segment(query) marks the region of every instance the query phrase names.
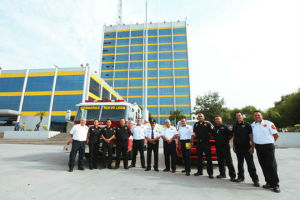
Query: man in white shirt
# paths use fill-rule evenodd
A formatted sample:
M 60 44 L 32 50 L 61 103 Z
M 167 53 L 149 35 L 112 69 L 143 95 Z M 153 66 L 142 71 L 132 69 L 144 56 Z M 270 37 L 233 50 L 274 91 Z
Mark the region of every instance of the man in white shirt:
M 166 172 L 170 171 L 170 157 L 171 159 L 171 165 L 172 173 L 175 173 L 176 171 L 176 144 L 175 139 L 177 138 L 178 134 L 175 127 L 171 126 L 170 120 L 165 120 L 165 125 L 167 126 L 163 128 L 162 131 L 161 136 L 164 142 L 163 148 L 164 148 L 165 167 L 166 168 L 162 171 Z
M 69 162 L 69 172 L 72 172 L 74 167 L 76 155 L 79 150 L 78 166 L 79 171 L 80 170 L 84 170 L 84 165 L 83 160 L 85 153 L 85 143 L 87 139 L 87 136 L 89 128 L 84 124 L 86 124 L 86 120 L 87 119 L 83 118 L 80 120 L 80 124 L 74 125 L 71 130 L 70 133 L 71 138 L 72 136 L 72 148 L 70 153 Z
M 191 168 L 190 152 L 191 146 L 191 138 L 194 134 L 193 129 L 190 125 L 187 125 L 186 120 L 184 117 L 181 121 L 182 126 L 180 126 L 178 132 L 180 143 L 181 150 L 183 159 L 184 159 L 185 168 L 186 169 L 182 171 L 182 173 L 186 173 L 186 176 L 190 176 Z
M 131 131 L 133 136 L 133 140 L 132 153 L 133 153 L 132 157 L 132 161 L 130 167 L 135 167 L 136 161 L 137 151 L 141 152 L 140 153 L 140 157 L 141 163 L 142 168 L 147 168 L 145 167 L 144 148 L 144 144 L 146 128 L 143 124 L 142 126 L 142 122 L 141 118 L 139 118 L 137 119 L 137 123 L 136 125 L 132 127 Z
M 255 148 L 257 153 L 258 159 L 264 175 L 266 183 L 263 188 L 269 189 L 273 189 L 274 192 L 278 193 L 280 192 L 279 185 L 279 180 L 277 172 L 277 165 L 275 157 L 275 148 L 274 143 L 278 137 L 278 132 L 274 124 L 267 120 L 263 120 L 262 114 L 258 111 L 254 111 L 254 118 L 255 122 L 252 123 L 253 135 L 253 140 L 255 144 Z
M 151 164 L 152 150 L 154 153 L 154 169 L 155 171 L 159 171 L 158 166 L 158 158 L 159 146 L 160 132 L 158 127 L 156 127 L 156 125 L 155 121 L 151 121 L 151 127 L 146 130 L 145 138 L 148 142 L 147 143 L 147 167 L 145 171 L 150 171 L 151 169 Z

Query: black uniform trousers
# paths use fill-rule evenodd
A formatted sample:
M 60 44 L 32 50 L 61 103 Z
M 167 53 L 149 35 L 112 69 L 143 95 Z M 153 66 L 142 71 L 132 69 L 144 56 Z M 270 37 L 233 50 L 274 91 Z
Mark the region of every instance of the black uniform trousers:
M 229 144 L 224 145 L 220 146 L 216 145 L 216 147 L 217 157 L 219 170 L 220 174 L 221 175 L 225 176 L 226 175 L 225 164 L 226 164 L 229 170 L 229 175 L 231 178 L 235 178 L 236 177 L 236 173 L 234 167 L 231 155 L 230 147 Z
M 89 167 L 92 168 L 97 168 L 97 158 L 99 150 L 99 142 L 97 141 L 90 141 L 89 144 Z
M 261 166 L 265 179 L 266 183 L 270 185 L 271 187 L 275 187 L 278 186 L 279 180 L 277 172 L 277 165 L 275 157 L 275 147 L 273 143 L 269 143 L 271 144 L 262 144 L 264 145 L 255 144 L 255 146 L 259 162 Z
M 186 143 L 190 143 L 190 140 L 180 140 L 181 144 L 181 148 L 183 160 L 184 160 L 185 168 L 186 173 L 190 173 L 191 171 L 191 163 L 190 152 L 190 148 L 188 148 L 186 147 Z
M 154 156 L 154 169 L 158 169 L 158 157 L 159 145 L 159 141 L 155 141 L 157 142 L 154 144 L 153 144 L 149 142 L 147 144 L 147 168 L 151 169 L 151 162 L 152 152 L 153 150 Z
M 136 159 L 137 153 L 139 150 L 140 154 L 140 158 L 142 167 L 145 167 L 145 163 L 144 150 L 144 139 L 140 140 L 133 140 L 133 148 L 132 146 L 133 155 L 131 165 L 135 165 L 136 163 Z
M 249 152 L 249 149 L 245 148 L 247 149 L 243 148 L 235 147 L 235 151 L 237 156 L 238 162 L 238 178 L 243 178 L 244 180 L 244 161 L 245 159 L 248 167 L 248 171 L 251 178 L 253 182 L 257 181 L 259 180 L 257 175 L 255 166 L 253 158 L 253 154 L 252 156 Z
M 164 140 L 163 146 L 164 150 L 165 166 L 167 170 L 170 170 L 170 158 L 171 160 L 171 168 L 172 170 L 176 170 L 176 144 L 174 140 L 169 144 L 165 141 Z
M 211 154 L 211 146 L 209 142 L 210 141 L 203 141 L 199 142 L 198 140 L 197 144 L 198 162 L 198 172 L 201 173 L 203 172 L 203 153 L 205 154 L 207 163 L 207 171 L 208 175 L 213 175 L 213 170 Z
M 103 147 L 103 153 L 104 157 L 103 158 L 103 166 L 106 167 L 111 167 L 112 165 L 112 158 L 113 144 L 112 142 L 108 143 L 107 144 L 104 140 Z M 106 158 L 106 153 L 108 153 L 108 155 Z
M 69 169 L 73 169 L 75 164 L 75 159 L 78 151 L 79 151 L 78 166 L 78 168 L 83 168 L 84 166 L 83 160 L 85 152 L 85 141 L 81 141 L 73 140 L 72 143 L 72 148 L 70 153 L 69 162 Z
M 117 155 L 116 160 L 116 167 L 119 167 L 120 163 L 121 155 L 122 154 L 123 159 L 123 163 L 125 168 L 128 167 L 128 140 L 123 140 L 125 141 L 117 141 L 116 152 Z

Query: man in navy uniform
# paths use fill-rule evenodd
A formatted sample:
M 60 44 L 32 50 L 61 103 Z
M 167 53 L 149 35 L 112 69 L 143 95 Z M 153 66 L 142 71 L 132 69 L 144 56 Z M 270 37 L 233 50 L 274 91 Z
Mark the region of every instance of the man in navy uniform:
M 269 189 L 273 189 L 274 192 L 279 193 L 280 191 L 279 184 L 279 180 L 277 172 L 277 165 L 275 157 L 275 148 L 274 143 L 278 137 L 278 132 L 274 124 L 268 120 L 264 120 L 262 114 L 258 111 L 254 111 L 254 118 L 255 122 L 252 123 L 253 135 L 253 140 L 255 144 L 255 148 L 257 153 L 258 159 L 264 175 L 266 183 L 263 188 Z
M 112 120 L 108 119 L 106 121 L 106 127 L 103 128 L 101 133 L 101 137 L 104 141 L 103 146 L 103 153 L 104 157 L 103 162 L 103 167 L 106 168 L 112 169 L 112 157 L 113 145 L 113 141 L 115 138 L 115 131 L 113 127 L 111 127 L 112 122 L 110 121 Z M 106 157 L 106 152 L 108 152 L 108 157 Z
M 121 157 L 121 153 L 122 153 L 124 168 L 124 169 L 128 169 L 128 138 L 130 137 L 131 133 L 130 128 L 126 125 L 125 124 L 125 120 L 126 119 L 122 118 L 120 120 L 120 125 L 115 129 L 116 131 L 115 135 L 116 139 L 116 147 L 117 155 L 116 160 L 115 169 L 119 168 L 120 161 Z
M 213 129 L 213 135 L 215 139 L 215 143 L 217 154 L 218 165 L 220 173 L 217 177 L 218 178 L 226 178 L 225 167 L 225 162 L 227 166 L 229 170 L 230 181 L 234 181 L 235 180 L 236 174 L 233 164 L 233 163 L 230 150 L 230 146 L 229 142 L 232 137 L 232 133 L 226 125 L 222 123 L 222 118 L 218 114 L 215 118 L 215 125 Z
M 194 124 L 194 128 L 193 128 L 195 135 L 196 139 L 198 140 L 196 145 L 197 149 L 198 159 L 198 169 L 197 173 L 193 174 L 196 176 L 203 175 L 203 153 L 205 154 L 207 162 L 207 172 L 209 176 L 209 178 L 213 179 L 213 170 L 211 154 L 211 146 L 209 141 L 212 134 L 213 129 L 213 125 L 208 121 L 205 121 L 205 116 L 201 113 L 198 114 L 198 119 L 199 121 Z
M 254 145 L 253 141 L 253 137 L 251 125 L 243 120 L 243 116 L 241 112 L 237 112 L 236 115 L 237 122 L 233 125 L 233 149 L 237 156 L 238 164 L 238 179 L 236 179 L 236 182 L 243 182 L 245 178 L 244 175 L 244 160 L 246 160 L 248 168 L 248 171 L 253 182 L 255 187 L 259 187 L 259 180 L 256 171 L 255 165 L 253 159 Z
M 94 126 L 90 127 L 88 131 L 87 142 L 88 140 L 89 150 L 89 167 L 92 171 L 92 169 L 97 169 L 97 158 L 99 150 L 99 145 L 101 132 L 101 128 L 98 126 L 99 122 L 97 119 L 95 120 L 94 121 Z
M 156 125 L 155 121 L 151 121 L 151 127 L 146 130 L 145 138 L 147 141 L 147 166 L 145 170 L 146 171 L 150 171 L 151 169 L 151 164 L 152 150 L 154 154 L 154 169 L 155 171 L 159 171 L 158 166 L 158 157 L 159 145 L 160 133 L 159 129 Z

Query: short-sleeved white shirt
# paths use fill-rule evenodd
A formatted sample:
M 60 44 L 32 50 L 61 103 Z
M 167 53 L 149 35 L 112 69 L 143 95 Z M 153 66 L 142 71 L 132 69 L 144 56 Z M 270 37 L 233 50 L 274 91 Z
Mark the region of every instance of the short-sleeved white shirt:
M 80 124 L 74 125 L 69 133 L 73 135 L 73 140 L 81 141 L 85 141 L 87 140 L 87 136 L 89 128 L 86 125 L 82 126 Z
M 274 124 L 271 122 L 267 120 L 263 120 L 259 123 L 260 122 L 254 122 L 251 124 L 253 133 L 253 140 L 255 144 L 264 144 L 275 143 L 273 134 L 279 133 L 278 132 Z
M 168 140 L 172 139 L 174 136 L 174 135 L 178 135 L 176 128 L 172 126 L 168 127 L 170 128 L 164 127 L 162 130 L 161 136 L 163 136 Z
M 134 125 L 136 126 L 133 126 L 131 130 L 133 137 L 134 140 L 140 140 L 145 139 L 145 135 L 146 131 L 147 128 L 143 125 L 137 126 L 139 125 Z
M 159 137 L 160 137 L 160 131 L 158 127 L 156 127 L 153 129 L 154 137 L 154 138 Z M 151 139 L 152 133 L 152 128 L 151 127 L 147 129 L 146 132 L 145 136 Z
M 189 125 L 185 125 L 187 126 L 180 126 L 178 132 L 180 139 L 181 140 L 190 140 L 192 135 L 194 135 L 193 128 Z

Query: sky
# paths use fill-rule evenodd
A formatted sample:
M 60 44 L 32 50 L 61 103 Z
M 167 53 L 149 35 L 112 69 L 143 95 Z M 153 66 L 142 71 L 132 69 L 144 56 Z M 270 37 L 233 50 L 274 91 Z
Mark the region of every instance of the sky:
M 265 110 L 273 105 L 283 95 L 297 91 L 300 85 L 300 0 L 162 0 L 148 0 L 148 21 L 157 22 L 168 21 L 187 20 L 188 51 L 190 72 L 192 104 L 193 106 L 196 97 L 204 95 L 211 91 L 217 91 L 225 100 L 226 106 L 230 108 L 239 108 L 249 105 L 253 105 L 259 109 Z M 115 24 L 117 16 L 117 0 L 0 0 L 0 66 L 4 69 L 51 68 L 55 65 L 62 67 L 78 67 L 82 64 L 88 63 L 95 71 L 99 69 L 103 25 Z M 123 23 L 143 23 L 145 19 L 145 0 L 123 0 Z

